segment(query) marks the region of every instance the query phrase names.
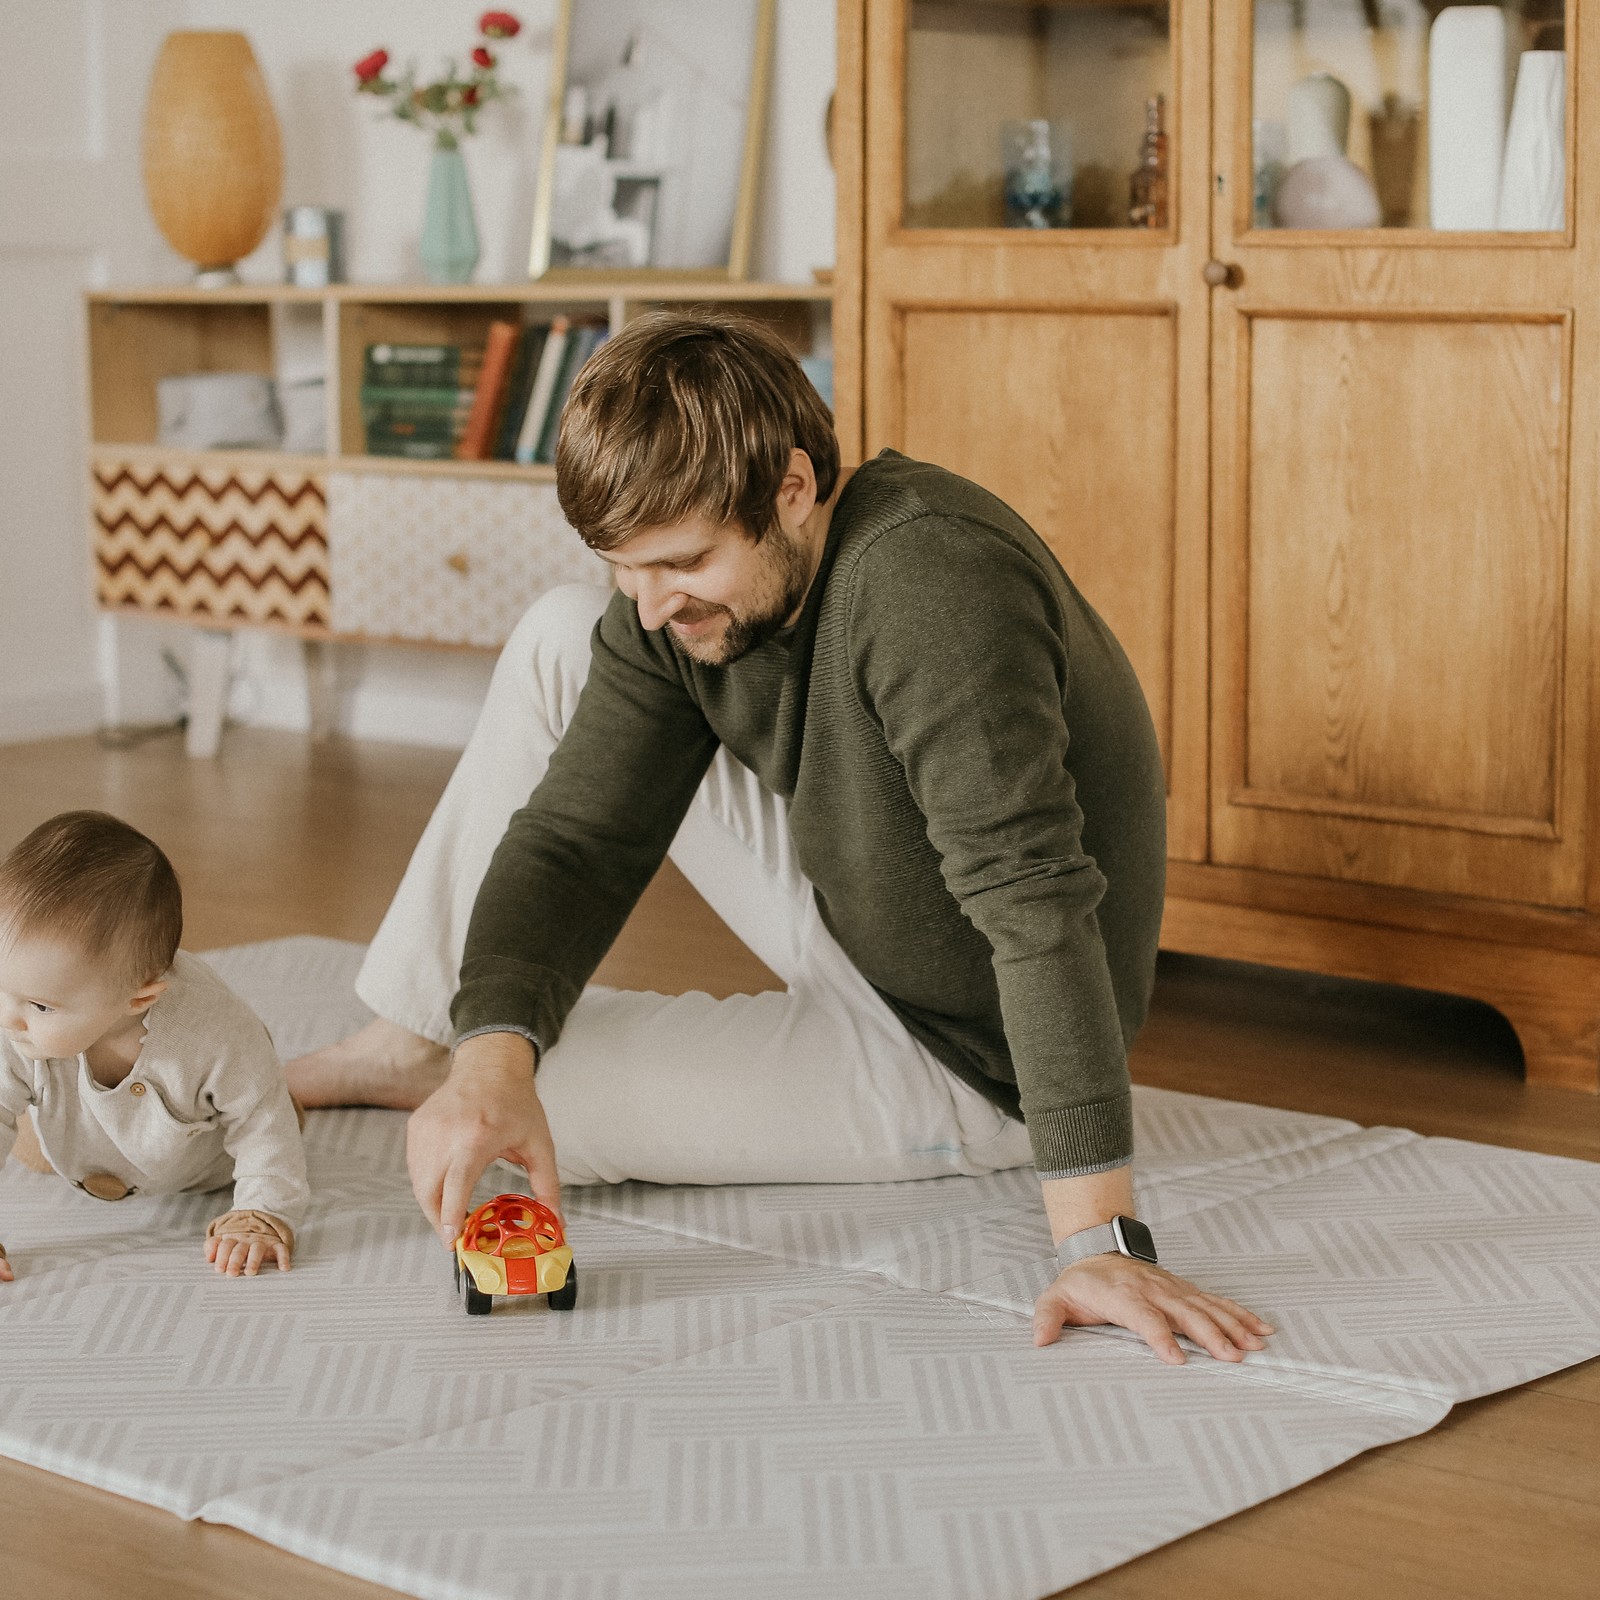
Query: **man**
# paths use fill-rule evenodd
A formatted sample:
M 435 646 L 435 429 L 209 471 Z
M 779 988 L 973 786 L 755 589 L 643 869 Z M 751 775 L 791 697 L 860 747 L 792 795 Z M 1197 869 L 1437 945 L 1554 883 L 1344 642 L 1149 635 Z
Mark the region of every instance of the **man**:
M 1183 1361 L 1175 1330 L 1231 1361 L 1272 1331 L 1248 1311 L 1162 1271 L 1133 1216 L 1128 1045 L 1148 1006 L 1164 890 L 1164 782 L 1148 710 L 1124 653 L 1036 535 L 1002 503 L 962 478 L 889 452 L 844 475 L 829 414 L 784 346 L 756 327 L 717 317 L 664 315 L 634 324 L 587 363 L 564 413 L 556 462 L 559 499 L 571 525 L 612 567 L 617 593 L 559 589 L 535 604 L 503 652 L 481 719 L 370 952 L 357 987 L 380 1019 L 348 1041 L 292 1065 L 291 1084 L 306 1105 L 361 1100 L 413 1108 L 407 1154 L 419 1204 L 447 1244 L 460 1228 L 474 1183 L 495 1157 L 525 1166 L 535 1195 L 557 1206 L 562 1182 L 884 1181 L 1035 1165 L 1064 1270 L 1036 1305 L 1035 1342 L 1051 1343 L 1065 1324 L 1117 1323 L 1140 1333 L 1166 1361 Z M 620 993 L 584 987 L 667 852 L 788 990 L 729 999 Z

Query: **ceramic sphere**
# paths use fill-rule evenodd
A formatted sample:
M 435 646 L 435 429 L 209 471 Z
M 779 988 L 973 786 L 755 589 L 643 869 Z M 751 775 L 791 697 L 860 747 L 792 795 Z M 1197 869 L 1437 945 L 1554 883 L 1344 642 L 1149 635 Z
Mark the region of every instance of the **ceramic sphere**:
M 1300 161 L 1286 172 L 1276 194 L 1275 211 L 1279 224 L 1286 228 L 1330 230 L 1337 229 L 1361 229 L 1379 226 L 1381 210 L 1374 185 L 1366 173 L 1344 157 L 1328 155 Z

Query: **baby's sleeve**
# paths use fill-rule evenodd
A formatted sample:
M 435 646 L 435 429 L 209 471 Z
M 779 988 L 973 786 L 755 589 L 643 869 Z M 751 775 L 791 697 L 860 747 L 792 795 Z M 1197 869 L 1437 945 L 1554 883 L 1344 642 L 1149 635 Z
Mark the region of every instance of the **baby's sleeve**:
M 279 1218 L 298 1231 L 310 1200 L 303 1140 L 281 1064 L 264 1026 L 256 1021 L 250 1037 L 240 1041 L 214 1069 L 208 1091 L 221 1120 L 224 1145 L 235 1162 L 233 1210 L 259 1210 Z
M 31 1064 L 22 1062 L 17 1053 L 4 1043 L 0 1041 L 0 1166 L 8 1158 L 17 1137 L 20 1121 L 34 1101 Z

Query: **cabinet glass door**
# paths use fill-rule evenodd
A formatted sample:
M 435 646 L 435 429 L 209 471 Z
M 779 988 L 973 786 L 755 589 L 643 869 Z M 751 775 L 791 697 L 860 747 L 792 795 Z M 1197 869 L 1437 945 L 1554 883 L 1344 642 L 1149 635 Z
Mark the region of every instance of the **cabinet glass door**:
M 1060 0 L 1032 4 L 1011 0 L 914 0 L 906 9 L 903 227 L 923 229 L 1101 229 L 1170 226 L 1169 157 L 1173 104 L 1173 60 L 1169 6 L 1138 0 Z
M 1361 229 L 1563 233 L 1566 226 L 1568 120 L 1565 0 L 1507 0 L 1502 4 L 1441 5 L 1432 0 L 1254 0 L 1250 131 L 1251 226 L 1256 229 Z

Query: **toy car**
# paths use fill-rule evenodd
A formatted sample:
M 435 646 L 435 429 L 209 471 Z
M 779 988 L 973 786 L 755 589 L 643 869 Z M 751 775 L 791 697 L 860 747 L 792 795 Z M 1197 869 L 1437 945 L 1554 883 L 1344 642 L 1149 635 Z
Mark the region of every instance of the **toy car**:
M 577 1276 L 559 1217 L 543 1203 L 524 1194 L 502 1194 L 476 1208 L 468 1217 L 455 1243 L 455 1279 L 469 1315 L 488 1315 L 494 1295 L 545 1295 L 552 1309 L 569 1310 L 576 1304 Z

